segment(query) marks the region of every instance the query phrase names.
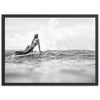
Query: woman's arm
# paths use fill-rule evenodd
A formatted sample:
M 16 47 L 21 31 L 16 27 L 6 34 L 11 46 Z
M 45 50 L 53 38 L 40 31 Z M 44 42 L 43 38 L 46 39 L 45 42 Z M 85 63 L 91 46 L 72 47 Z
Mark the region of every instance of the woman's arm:
M 40 52 L 41 52 L 40 47 L 40 43 L 38 38 L 38 47 Z

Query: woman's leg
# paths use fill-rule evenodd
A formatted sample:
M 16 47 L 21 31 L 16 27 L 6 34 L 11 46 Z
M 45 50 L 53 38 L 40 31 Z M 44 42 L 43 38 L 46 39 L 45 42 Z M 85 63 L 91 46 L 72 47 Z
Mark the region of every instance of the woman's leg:
M 32 46 L 28 45 L 24 51 L 25 52 L 27 52 L 30 48 Z M 32 52 L 33 52 L 33 50 L 29 51 Z
M 24 51 L 25 51 L 31 46 L 28 45 L 25 49 Z
M 17 55 L 21 55 L 24 54 L 24 51 L 15 51 L 16 56 Z
M 34 47 L 31 47 L 31 46 L 25 51 L 23 52 L 26 54 L 32 52 L 33 52 Z
M 24 51 L 16 51 L 15 54 L 18 55 L 26 54 L 32 52 L 35 46 L 33 47 L 29 46 L 28 45 Z

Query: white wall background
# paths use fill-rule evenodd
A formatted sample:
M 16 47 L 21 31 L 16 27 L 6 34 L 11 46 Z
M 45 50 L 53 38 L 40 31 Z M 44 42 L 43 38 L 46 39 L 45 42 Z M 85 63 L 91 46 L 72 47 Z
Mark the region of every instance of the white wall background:
M 54 14 L 100 14 L 100 5 L 99 0 L 62 0 L 27 0 L 29 1 L 21 0 L 3 0 L 1 1 L 0 2 L 0 14 L 51 14 L 49 13 Z M 43 87 L 29 86 L 4 86 L 0 86 L 0 99 L 3 100 L 93 100 L 97 99 L 98 100 L 100 97 L 100 86 L 64 86 L 57 87 L 59 86 L 52 86 L 46 87 L 48 86 Z M 1 19 L 0 21 L 1 23 Z M 1 51 L 0 53 L 1 55 Z M 1 71 L 1 67 L 0 69 Z M 1 75 L 0 77 L 1 78 Z M 1 82 L 1 79 L 0 80 Z

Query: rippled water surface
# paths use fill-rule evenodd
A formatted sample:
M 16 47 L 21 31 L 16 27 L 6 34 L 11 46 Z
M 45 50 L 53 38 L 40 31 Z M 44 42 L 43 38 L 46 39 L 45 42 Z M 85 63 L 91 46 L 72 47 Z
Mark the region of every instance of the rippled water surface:
M 5 56 L 5 82 L 8 83 L 40 83 L 45 82 L 53 83 L 57 82 L 61 83 L 94 83 L 95 81 L 95 53 L 94 51 L 84 50 L 69 50 L 63 51 L 53 50 L 49 50 L 41 53 L 35 52 L 33 53 L 35 54 L 24 56 L 13 56 L 14 51 L 6 51 Z

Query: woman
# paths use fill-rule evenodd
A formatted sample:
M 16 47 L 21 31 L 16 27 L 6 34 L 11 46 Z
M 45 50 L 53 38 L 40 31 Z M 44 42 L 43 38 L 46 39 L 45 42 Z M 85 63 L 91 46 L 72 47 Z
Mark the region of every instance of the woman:
M 32 51 L 37 44 L 40 52 L 41 52 L 40 47 L 40 43 L 38 38 L 38 34 L 36 34 L 35 33 L 34 38 L 32 41 L 31 45 L 27 46 L 25 50 L 23 51 L 16 51 L 15 54 L 18 55 L 27 54 L 31 52 L 32 52 Z

